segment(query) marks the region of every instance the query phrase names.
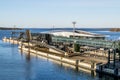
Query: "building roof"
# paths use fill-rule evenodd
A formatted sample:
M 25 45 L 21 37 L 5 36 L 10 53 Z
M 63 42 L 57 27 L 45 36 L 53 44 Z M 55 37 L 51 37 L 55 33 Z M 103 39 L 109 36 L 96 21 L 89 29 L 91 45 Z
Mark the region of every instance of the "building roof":
M 89 37 L 104 37 L 106 36 L 94 33 L 84 31 L 80 30 L 76 30 L 74 33 L 70 31 L 57 31 L 51 32 L 49 33 L 55 35 L 53 36 L 58 36 L 69 37 L 75 35 L 76 36 Z

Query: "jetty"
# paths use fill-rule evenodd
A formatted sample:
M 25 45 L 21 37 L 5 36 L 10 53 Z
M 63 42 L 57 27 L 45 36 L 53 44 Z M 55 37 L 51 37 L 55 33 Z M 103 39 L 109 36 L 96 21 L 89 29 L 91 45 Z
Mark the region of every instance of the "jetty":
M 8 38 L 4 37 L 3 40 L 4 42 L 8 42 L 12 44 L 16 44 L 20 45 L 18 47 L 21 51 L 22 52 L 26 52 L 30 57 L 30 54 L 35 54 L 52 59 L 75 66 L 76 69 L 79 70 L 79 68 L 82 68 L 106 74 L 115 76 L 116 77 L 120 77 L 120 41 L 113 41 L 105 40 L 104 35 L 100 35 L 86 32 L 82 31 L 75 31 L 75 36 L 71 35 L 73 34 L 69 32 L 70 33 L 66 36 L 62 36 L 63 34 L 67 32 L 63 32 L 62 34 L 56 33 L 50 33 L 52 34 L 44 33 L 31 33 L 30 30 L 27 30 L 23 32 L 13 32 L 11 33 L 11 37 Z

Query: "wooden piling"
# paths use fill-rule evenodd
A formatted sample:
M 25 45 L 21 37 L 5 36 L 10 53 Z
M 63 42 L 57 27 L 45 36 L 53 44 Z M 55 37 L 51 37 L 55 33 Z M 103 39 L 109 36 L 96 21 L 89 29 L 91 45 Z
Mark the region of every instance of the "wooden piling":
M 79 60 L 76 60 L 76 70 L 78 70 L 78 68 Z
M 115 68 L 114 71 L 114 75 L 117 76 L 118 76 L 118 68 Z

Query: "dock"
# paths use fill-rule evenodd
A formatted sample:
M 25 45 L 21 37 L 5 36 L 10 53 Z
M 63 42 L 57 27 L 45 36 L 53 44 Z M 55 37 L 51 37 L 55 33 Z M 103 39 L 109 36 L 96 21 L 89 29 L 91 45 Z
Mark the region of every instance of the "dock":
M 37 54 L 41 56 L 42 56 L 53 59 L 59 61 L 63 62 L 64 63 L 68 63 L 68 64 L 76 66 L 78 69 L 78 67 L 82 68 L 80 67 L 90 70 L 95 70 L 96 69 L 96 65 L 92 65 L 92 64 L 81 60 L 83 60 L 83 58 L 76 59 L 73 57 L 71 58 L 63 56 L 65 55 L 60 55 L 63 53 L 59 54 L 61 53 L 57 53 L 57 55 L 55 50 L 54 52 L 48 51 L 47 53 L 47 50 L 38 50 L 30 48 L 29 50 L 29 48 L 25 48 L 25 46 L 29 45 L 27 43 L 23 43 L 20 41 L 15 40 L 11 39 L 3 38 L 4 43 L 5 42 L 8 42 L 12 44 L 17 44 L 20 46 L 18 48 L 23 51 L 25 52 L 29 52 L 30 50 L 30 53 Z M 31 47 L 32 46 L 35 45 L 30 43 Z M 22 43 L 22 47 L 21 45 Z
M 79 39 L 75 39 L 77 44 L 79 44 L 78 46 L 78 48 L 80 44 L 80 52 L 77 48 L 73 50 L 77 50 L 74 52 L 70 45 L 73 44 L 74 40 L 73 38 L 57 37 L 53 36 L 51 39 L 52 40 L 52 45 L 51 42 L 48 42 L 50 39 L 49 37 L 48 41 L 43 41 L 43 37 L 42 39 L 41 37 L 39 41 L 35 39 L 34 40 L 30 40 L 30 38 L 26 38 L 27 41 L 21 40 L 21 37 L 17 38 L 16 37 L 8 38 L 4 37 L 3 40 L 4 42 L 8 42 L 12 44 L 17 44 L 19 49 L 20 50 L 30 55 L 31 54 L 35 54 L 48 58 L 58 61 L 63 62 L 61 63 L 66 63 L 70 65 L 75 66 L 75 67 L 77 70 L 82 68 L 86 70 L 95 71 L 97 72 L 106 74 L 115 76 L 116 77 L 120 77 L 120 54 L 119 45 L 119 41 L 114 42 L 110 41 L 102 40 L 97 40 Z M 60 49 L 61 47 L 60 48 L 61 44 L 63 49 Z M 25 33 L 21 34 L 24 36 L 25 36 Z M 32 34 L 31 32 L 31 35 L 35 35 L 37 34 Z M 30 35 L 28 31 L 28 36 Z M 17 34 L 19 34 L 18 32 Z M 77 46 L 76 44 L 75 46 Z M 78 50 L 78 52 L 76 51 Z

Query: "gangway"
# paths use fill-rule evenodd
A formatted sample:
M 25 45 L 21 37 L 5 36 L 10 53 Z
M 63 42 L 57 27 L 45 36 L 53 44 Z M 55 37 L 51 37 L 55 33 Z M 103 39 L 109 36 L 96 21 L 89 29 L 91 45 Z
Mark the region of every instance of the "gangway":
M 115 41 L 103 40 L 97 40 L 91 39 L 93 40 L 88 39 L 84 39 L 74 38 L 69 38 L 65 37 L 53 36 L 52 38 L 52 42 L 61 42 L 66 43 L 66 42 L 70 43 L 74 44 L 72 43 L 80 44 L 82 46 L 89 46 L 94 47 L 107 48 L 111 48 L 109 49 L 114 48 L 119 48 L 120 44 L 119 46 L 119 41 Z

